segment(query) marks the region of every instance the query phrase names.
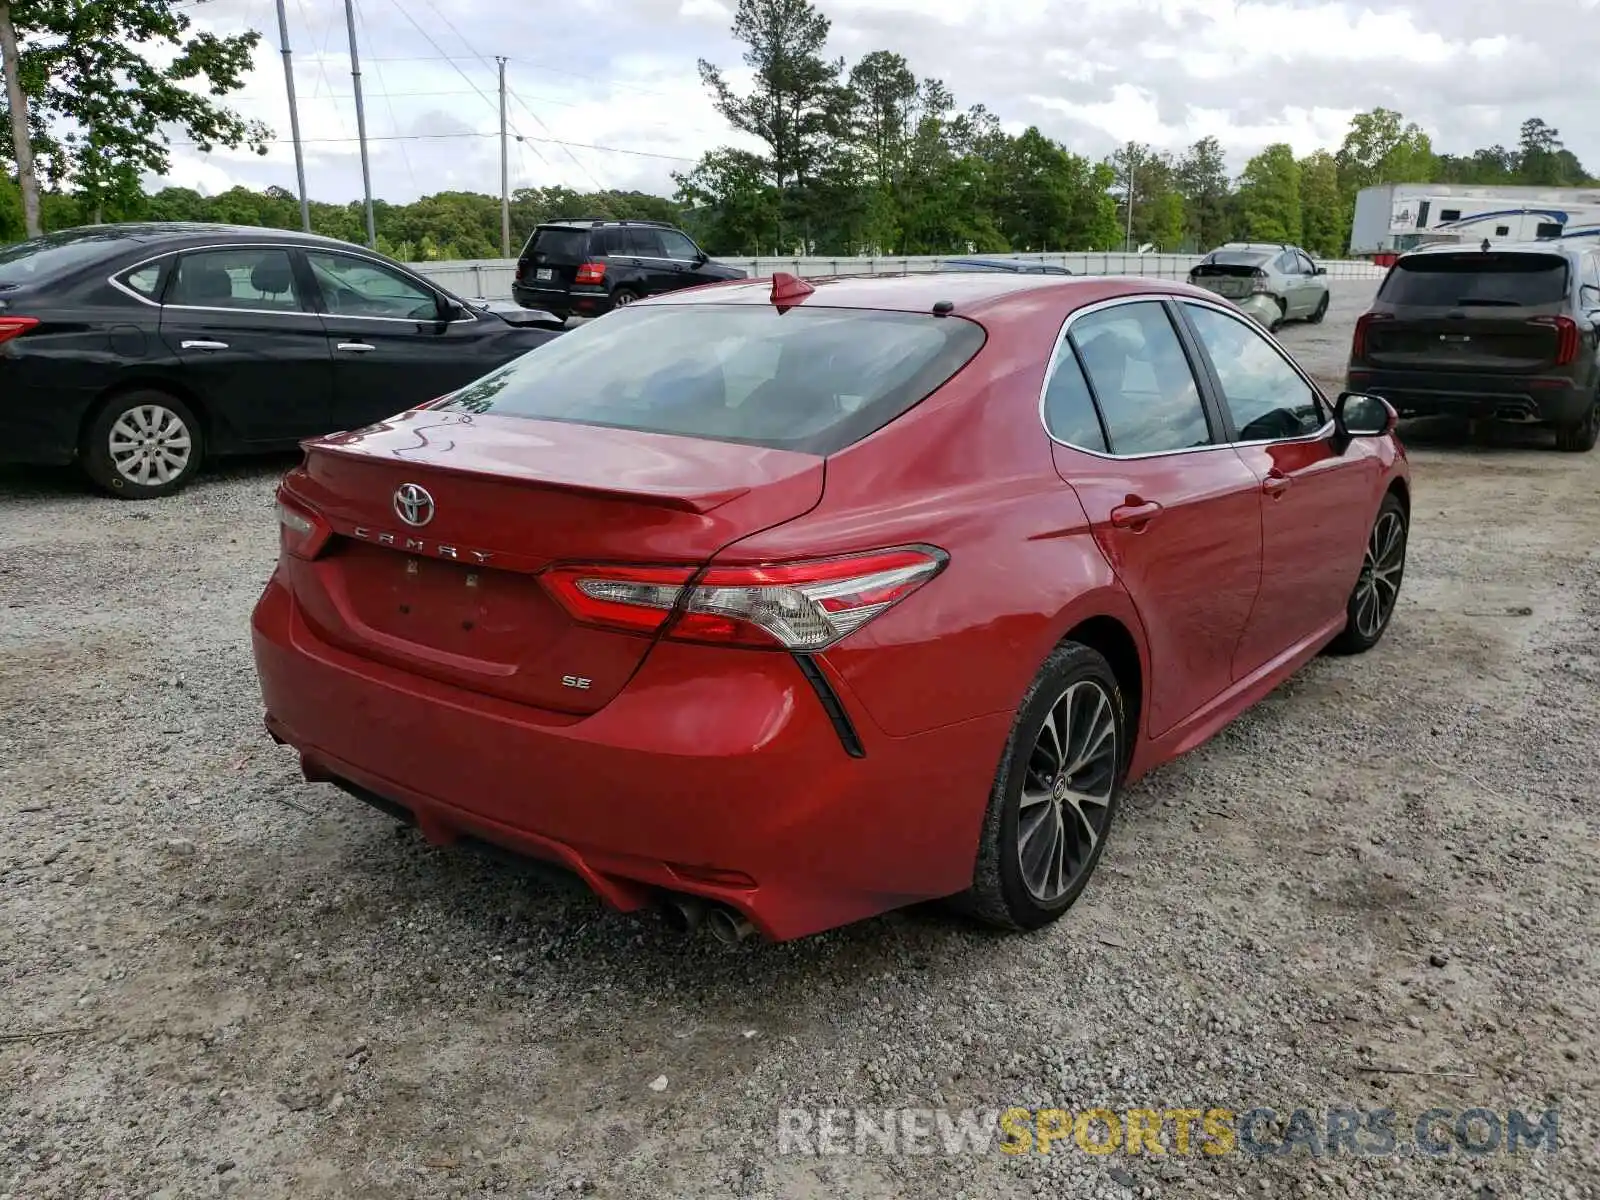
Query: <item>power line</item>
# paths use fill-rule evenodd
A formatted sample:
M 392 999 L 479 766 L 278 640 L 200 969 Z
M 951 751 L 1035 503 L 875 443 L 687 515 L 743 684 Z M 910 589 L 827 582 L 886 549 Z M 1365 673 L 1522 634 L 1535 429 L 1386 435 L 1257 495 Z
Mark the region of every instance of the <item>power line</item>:
M 666 154 L 559 139 L 518 135 L 518 142 L 550 144 L 661 160 L 690 163 L 698 161 L 684 156 Z M 367 142 L 387 142 L 492 138 L 498 138 L 498 132 L 463 131 L 448 133 L 368 136 Z M 302 144 L 350 144 L 360 141 L 355 137 L 301 138 Z M 203 143 L 191 140 L 175 140 L 167 144 L 177 147 L 197 147 Z M 292 145 L 291 139 L 275 138 L 263 140 L 262 145 Z M 548 168 L 549 162 L 540 156 L 541 160 Z M 529 148 L 537 155 L 537 151 L 531 144 Z M 607 190 L 597 183 L 599 190 Z
M 394 7 L 423 37 L 434 50 L 443 57 L 447 58 L 429 31 L 414 19 L 398 0 L 390 0 Z M 498 102 L 492 101 L 461 67 L 452 59 L 447 59 L 455 70 L 472 89 L 498 114 Z M 534 153 L 548 168 L 549 162 L 535 148 Z M 522 140 L 521 133 L 508 123 L 508 127 Z
M 477 54 L 476 49 L 432 0 L 422 0 L 426 5 L 470 52 Z M 546 133 L 553 136 L 553 130 L 508 86 L 507 91 Z M 571 149 L 564 146 L 569 159 L 587 175 L 597 190 L 604 190 L 598 179 L 594 176 L 593 172 L 572 153 Z M 478 58 L 486 64 L 488 59 L 478 53 Z M 435 50 L 441 49 L 434 43 Z

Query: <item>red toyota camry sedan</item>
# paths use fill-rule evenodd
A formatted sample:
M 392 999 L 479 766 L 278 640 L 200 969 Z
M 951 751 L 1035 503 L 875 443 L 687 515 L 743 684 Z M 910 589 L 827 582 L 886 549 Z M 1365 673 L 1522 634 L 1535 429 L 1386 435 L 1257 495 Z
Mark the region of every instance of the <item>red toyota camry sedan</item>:
M 441 400 L 374 426 L 312 442 L 280 490 L 281 559 L 253 615 L 254 649 L 271 735 L 298 751 L 307 779 L 334 783 L 445 843 L 472 839 L 566 868 L 620 911 L 658 904 L 685 926 L 704 920 L 723 940 L 795 938 L 925 899 L 951 897 L 982 920 L 1026 930 L 1060 917 L 1090 879 L 1129 781 L 1199 744 L 1321 651 L 1364 652 L 1382 638 L 1402 583 L 1409 516 L 1409 471 L 1384 401 L 1350 393 L 1331 403 L 1278 344 L 1225 300 L 1174 281 L 959 273 L 892 278 L 739 281 L 638 303 L 552 341 Z

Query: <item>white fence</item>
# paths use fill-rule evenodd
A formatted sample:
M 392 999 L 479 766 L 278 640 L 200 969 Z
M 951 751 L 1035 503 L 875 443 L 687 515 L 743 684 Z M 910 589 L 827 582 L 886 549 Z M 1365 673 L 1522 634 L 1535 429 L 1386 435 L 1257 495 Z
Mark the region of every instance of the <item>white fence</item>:
M 779 270 L 810 277 L 834 275 L 929 272 L 952 256 L 887 257 L 719 258 L 719 262 L 744 269 L 752 278 L 768 276 Z M 1079 275 L 1126 275 L 1183 278 L 1203 256 L 1106 252 L 989 256 L 1062 265 Z M 411 267 L 462 297 L 509 301 L 516 263 L 513 259 L 413 263 Z M 1367 261 L 1325 261 L 1319 264 L 1325 267 L 1331 279 L 1380 279 L 1387 269 Z

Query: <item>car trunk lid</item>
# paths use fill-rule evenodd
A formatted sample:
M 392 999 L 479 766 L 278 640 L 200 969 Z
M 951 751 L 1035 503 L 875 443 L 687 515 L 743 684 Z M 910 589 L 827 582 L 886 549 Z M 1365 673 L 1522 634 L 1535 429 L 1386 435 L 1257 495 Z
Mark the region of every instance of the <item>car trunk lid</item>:
M 1190 272 L 1191 282 L 1226 298 L 1243 298 L 1252 294 L 1258 281 L 1264 277 L 1264 273 L 1257 267 L 1244 264 L 1220 263 L 1201 263 Z
M 1539 309 L 1509 307 L 1477 310 L 1449 309 L 1412 310 L 1370 324 L 1367 329 L 1365 359 L 1374 367 L 1405 369 L 1425 367 L 1445 371 L 1535 372 L 1556 364 L 1560 345 L 1560 332 L 1554 323 L 1543 323 L 1537 319 L 1550 315 Z
M 1536 251 L 1472 251 L 1429 253 L 1401 259 L 1385 278 L 1372 319 L 1365 320 L 1361 340 L 1366 361 L 1374 367 L 1529 373 L 1559 364 L 1566 348 L 1561 324 L 1568 292 L 1568 266 L 1564 256 Z
M 551 227 L 537 229 L 519 260 L 518 277 L 525 283 L 541 287 L 571 289 L 579 267 L 589 260 L 589 229 L 576 227 Z
M 285 482 L 289 497 L 316 511 L 333 531 L 327 547 L 312 561 L 285 555 L 282 562 L 302 615 L 318 636 L 342 650 L 420 675 L 508 700 L 578 715 L 599 710 L 622 688 L 649 650 L 652 638 L 576 624 L 547 592 L 537 575 L 552 563 L 581 562 L 703 564 L 733 540 L 800 516 L 821 499 L 824 460 L 820 456 L 708 440 L 516 417 L 420 410 L 369 429 L 309 443 L 305 464 Z

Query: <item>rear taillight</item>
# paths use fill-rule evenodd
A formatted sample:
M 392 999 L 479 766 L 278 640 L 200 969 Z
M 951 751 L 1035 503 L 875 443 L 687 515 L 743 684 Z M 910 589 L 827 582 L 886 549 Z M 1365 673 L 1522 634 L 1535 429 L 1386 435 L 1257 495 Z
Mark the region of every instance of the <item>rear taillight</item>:
M 1257 267 L 1252 273 L 1252 294 L 1266 293 L 1269 289 L 1267 272 Z
M 280 529 L 280 545 L 283 551 L 302 559 L 315 559 L 325 547 L 331 535 L 331 529 L 315 510 L 290 496 L 280 487 L 277 497 L 277 512 Z
M 37 318 L 14 316 L 0 315 L 0 344 L 21 336 L 37 327 L 40 322 Z
M 664 631 L 668 639 L 813 653 L 828 648 L 908 596 L 941 571 L 949 558 L 942 550 L 917 545 L 807 562 L 754 566 L 713 567 L 695 579 L 695 570 L 686 567 L 562 566 L 543 573 L 546 588 L 576 621 L 645 635 Z
M 1369 312 L 1361 316 L 1356 324 L 1352 340 L 1351 354 L 1352 358 L 1360 358 L 1365 356 L 1369 348 L 1368 344 L 1370 327 L 1375 323 L 1392 319 L 1392 314 Z
M 1542 316 L 1529 319 L 1529 324 L 1555 329 L 1557 333 L 1557 348 L 1553 365 L 1562 366 L 1571 364 L 1577 357 L 1580 344 L 1579 330 L 1575 321 L 1565 316 Z
M 592 285 L 603 283 L 606 271 L 606 264 L 598 262 L 585 262 L 576 269 L 575 283 Z

